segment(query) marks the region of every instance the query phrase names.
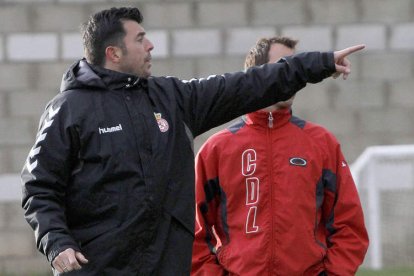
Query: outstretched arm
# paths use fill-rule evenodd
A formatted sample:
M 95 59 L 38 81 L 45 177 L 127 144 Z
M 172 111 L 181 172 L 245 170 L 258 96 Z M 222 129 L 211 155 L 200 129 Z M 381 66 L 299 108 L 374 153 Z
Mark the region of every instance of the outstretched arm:
M 205 79 L 194 79 L 190 81 L 175 80 L 174 86 L 179 88 L 176 97 L 178 106 L 183 110 L 188 125 L 195 136 L 244 114 L 260 109 L 290 98 L 309 83 L 317 83 L 331 76 L 337 77 L 342 75 L 345 80 L 351 72 L 351 64 L 347 58 L 351 54 L 363 49 L 365 45 L 358 45 L 333 52 L 306 52 L 286 57 L 275 63 L 271 63 L 256 67 L 252 67 L 243 72 L 230 73 L 219 76 L 211 76 Z

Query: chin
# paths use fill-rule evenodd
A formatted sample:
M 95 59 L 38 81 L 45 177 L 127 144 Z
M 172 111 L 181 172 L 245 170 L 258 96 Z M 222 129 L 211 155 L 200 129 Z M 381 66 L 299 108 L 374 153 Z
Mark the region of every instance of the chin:
M 151 76 L 151 72 L 149 71 L 145 71 L 147 72 L 140 72 L 136 74 L 138 77 L 143 78 L 147 78 Z

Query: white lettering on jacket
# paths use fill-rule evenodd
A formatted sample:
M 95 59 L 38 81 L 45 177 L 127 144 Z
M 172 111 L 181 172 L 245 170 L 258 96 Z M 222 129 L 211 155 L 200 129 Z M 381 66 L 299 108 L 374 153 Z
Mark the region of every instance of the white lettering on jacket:
M 256 168 L 256 153 L 254 149 L 248 149 L 244 151 L 242 155 L 242 175 L 246 176 L 250 176 L 251 175 L 255 172 Z
M 44 140 L 46 138 L 47 134 L 46 130 L 52 125 L 54 120 L 53 119 L 55 115 L 59 112 L 60 108 L 54 109 L 53 110 L 53 106 L 51 106 L 48 111 L 47 118 L 44 120 L 42 128 L 38 131 L 38 135 L 37 137 L 34 145 L 29 153 L 29 155 L 26 161 L 26 167 L 30 174 L 35 168 L 36 168 L 38 163 L 36 159 L 35 159 L 36 155 L 40 152 L 41 148 L 38 144 Z M 31 163 L 31 158 L 35 160 L 32 162 Z
M 245 230 L 246 230 L 246 234 L 258 232 L 259 228 L 260 227 L 256 225 L 257 205 L 259 201 L 259 192 L 260 182 L 259 178 L 252 175 L 255 173 L 257 166 L 256 159 L 256 151 L 253 149 L 246 149 L 242 154 L 242 167 L 241 172 L 243 176 L 246 176 L 245 180 L 246 194 L 246 198 L 245 205 L 249 207 L 246 219 Z
M 122 131 L 122 125 L 120 124 L 118 125 L 113 127 L 99 128 L 98 127 L 99 134 L 102 134 L 115 132 Z

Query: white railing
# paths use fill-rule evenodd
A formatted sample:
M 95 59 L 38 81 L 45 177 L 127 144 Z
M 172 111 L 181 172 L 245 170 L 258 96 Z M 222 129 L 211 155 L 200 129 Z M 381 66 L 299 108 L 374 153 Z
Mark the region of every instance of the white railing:
M 386 190 L 414 189 L 414 168 L 413 164 L 414 156 L 414 145 L 391 145 L 389 146 L 372 146 L 367 148 L 351 166 L 351 171 L 359 191 L 365 190 L 367 194 L 365 215 L 368 220 L 367 228 L 369 233 L 370 243 L 368 254 L 370 262 L 368 266 L 374 269 L 381 269 L 383 266 L 383 255 L 381 241 L 381 202 L 380 192 Z
M 20 175 L 16 174 L 2 174 L 4 175 L 0 175 L 0 202 L 9 201 L 13 201 L 20 200 L 21 198 L 21 186 Z

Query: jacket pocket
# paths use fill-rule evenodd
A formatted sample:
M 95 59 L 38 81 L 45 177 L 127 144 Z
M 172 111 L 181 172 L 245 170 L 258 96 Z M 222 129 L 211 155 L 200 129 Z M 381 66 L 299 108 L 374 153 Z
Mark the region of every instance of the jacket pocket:
M 103 222 L 94 224 L 87 227 L 85 227 L 77 229 L 71 229 L 72 234 L 75 239 L 78 243 L 81 248 L 86 246 L 93 242 L 93 241 L 97 239 L 105 233 L 109 232 L 109 231 L 115 227 L 116 227 L 116 225 L 115 221 L 113 222 Z
M 220 264 L 224 267 L 227 267 L 228 262 L 227 261 L 227 256 L 229 253 L 229 248 L 226 246 L 221 246 L 217 249 L 216 253 L 217 259 Z

